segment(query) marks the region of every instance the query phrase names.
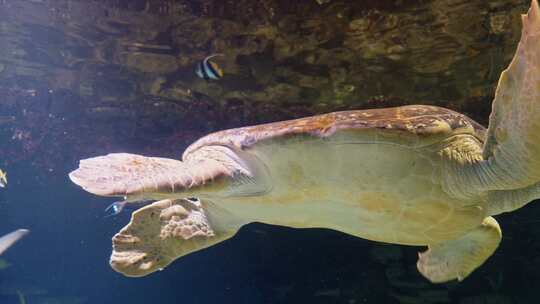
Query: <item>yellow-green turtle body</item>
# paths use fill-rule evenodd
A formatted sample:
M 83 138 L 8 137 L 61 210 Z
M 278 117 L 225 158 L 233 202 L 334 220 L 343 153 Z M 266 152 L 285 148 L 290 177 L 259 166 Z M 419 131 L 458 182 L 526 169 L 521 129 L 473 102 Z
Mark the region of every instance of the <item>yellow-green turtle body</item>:
M 515 58 L 501 77 L 487 130 L 464 115 L 439 107 L 419 105 L 392 108 L 339 112 L 287 121 L 222 131 L 202 138 L 186 149 L 181 161 L 119 153 L 82 160 L 79 168 L 70 174 L 71 180 L 91 193 L 107 196 L 125 196 L 125 201 L 114 206 L 117 212 L 127 203 L 144 200 L 159 200 L 134 212 L 130 223 L 113 238 L 112 268 L 128 276 L 141 276 L 163 268 L 179 257 L 229 238 L 243 225 L 254 221 L 301 228 L 319 227 L 333 229 L 370 240 L 407 245 L 427 245 L 429 250 L 419 255 L 418 270 L 433 283 L 462 279 L 483 263 L 496 249 L 501 239 L 501 230 L 492 215 L 517 209 L 540 195 L 540 55 L 540 9 L 534 0 L 530 12 L 523 17 L 524 28 Z

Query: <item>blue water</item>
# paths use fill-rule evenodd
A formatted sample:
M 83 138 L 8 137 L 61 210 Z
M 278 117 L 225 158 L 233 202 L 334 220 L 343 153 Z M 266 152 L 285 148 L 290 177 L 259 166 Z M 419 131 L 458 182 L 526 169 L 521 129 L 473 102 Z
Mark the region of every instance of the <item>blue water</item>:
M 20 289 L 27 296 L 27 303 L 40 303 L 50 297 L 79 297 L 90 303 L 283 303 L 303 302 L 310 298 L 312 303 L 323 296 L 313 296 L 319 290 L 331 290 L 342 287 L 351 288 L 350 283 L 361 282 L 361 286 L 354 286 L 358 291 L 369 290 L 369 286 L 377 285 L 376 278 L 383 275 L 381 268 L 357 260 L 369 259 L 369 243 L 336 232 L 321 230 L 296 230 L 257 224 L 250 225 L 241 230 L 236 237 L 205 250 L 184 257 L 162 271 L 143 278 L 127 278 L 114 272 L 108 265 L 112 235 L 129 221 L 129 213 L 125 212 L 115 217 L 104 218 L 104 208 L 110 200 L 88 195 L 70 183 L 67 178 L 56 184 L 37 184 L 32 178 L 31 169 L 8 167 L 10 186 L 1 193 L 1 212 L 9 220 L 0 222 L 0 231 L 9 231 L 18 227 L 31 229 L 31 234 L 10 249 L 3 257 L 14 265 L 0 272 L 0 288 Z M 0 295 L 0 303 L 20 303 L 16 295 Z M 364 297 L 367 299 L 385 290 L 374 289 Z M 39 290 L 44 294 L 31 295 Z M 329 303 L 319 299 L 321 303 Z
M 113 271 L 108 264 L 112 236 L 129 221 L 129 211 L 114 217 L 104 218 L 104 208 L 113 200 L 88 195 L 69 182 L 65 172 L 51 172 L 64 177 L 53 183 L 36 179 L 32 166 L 8 167 L 9 185 L 0 194 L 0 212 L 6 220 L 0 221 L 0 231 L 6 232 L 21 227 L 30 229 L 31 233 L 3 255 L 12 265 L 0 272 L 0 304 L 20 304 L 14 289 L 25 293 L 26 303 L 256 303 L 398 303 L 395 294 L 410 295 L 418 301 L 429 297 L 418 292 L 443 292 L 455 304 L 464 298 L 484 294 L 503 296 L 511 303 L 533 303 L 539 276 L 536 269 L 528 269 L 524 261 L 536 257 L 539 247 L 526 241 L 535 235 L 529 229 L 531 223 L 514 223 L 539 209 L 530 208 L 514 217 L 503 217 L 501 226 L 507 228 L 506 238 L 496 254 L 484 265 L 463 282 L 439 285 L 428 284 L 415 270 L 417 248 L 380 244 L 359 239 L 337 232 L 320 229 L 299 230 L 255 223 L 245 227 L 233 238 L 217 245 L 181 258 L 162 271 L 143 278 L 127 278 Z M 401 272 L 398 283 L 387 279 L 396 270 Z M 393 255 L 398 256 L 389 262 L 381 262 L 380 256 Z

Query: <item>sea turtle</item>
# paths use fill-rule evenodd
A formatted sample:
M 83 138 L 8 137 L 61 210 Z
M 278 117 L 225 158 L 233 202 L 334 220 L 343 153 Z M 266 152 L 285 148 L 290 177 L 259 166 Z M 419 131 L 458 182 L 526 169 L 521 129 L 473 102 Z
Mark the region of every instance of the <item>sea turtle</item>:
M 487 130 L 466 116 L 441 107 L 417 105 L 380 109 L 338 112 L 293 120 L 227 130 L 204 136 L 186 149 L 181 160 L 118 153 L 81 160 L 79 168 L 69 174 L 72 181 L 92 193 L 104 196 L 124 196 L 125 202 L 114 205 L 118 209 L 127 202 L 158 200 L 133 212 L 130 223 L 114 236 L 110 264 L 117 271 L 132 277 L 143 276 L 165 267 L 179 257 L 230 238 L 242 225 L 254 221 L 294 227 L 321 227 L 333 229 L 366 239 L 397 244 L 429 246 L 427 251 L 419 254 L 417 269 L 432 282 L 443 282 L 455 279 L 461 280 L 482 264 L 496 249 L 501 239 L 501 231 L 493 215 L 517 209 L 540 196 L 540 58 L 540 13 L 538 2 L 534 0 L 528 14 L 523 16 L 522 36 L 514 59 L 500 77 Z

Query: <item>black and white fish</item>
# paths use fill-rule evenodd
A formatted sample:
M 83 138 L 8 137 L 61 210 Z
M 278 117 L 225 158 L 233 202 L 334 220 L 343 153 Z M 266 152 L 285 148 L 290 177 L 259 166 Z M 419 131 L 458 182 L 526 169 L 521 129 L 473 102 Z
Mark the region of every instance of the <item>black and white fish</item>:
M 209 59 L 218 56 L 224 56 L 221 54 L 214 54 L 209 56 L 208 56 L 198 63 L 195 72 L 197 76 L 206 80 L 218 80 L 223 77 L 223 70 L 214 62 Z
M 7 184 L 7 173 L 3 171 L 0 168 L 0 187 L 2 188 L 6 186 Z

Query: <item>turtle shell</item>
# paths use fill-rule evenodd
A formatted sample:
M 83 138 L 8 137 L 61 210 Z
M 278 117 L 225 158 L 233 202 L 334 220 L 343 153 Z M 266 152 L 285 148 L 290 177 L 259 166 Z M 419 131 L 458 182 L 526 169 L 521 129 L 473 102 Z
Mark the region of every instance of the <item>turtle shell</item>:
M 346 111 L 336 112 L 297 119 L 232 129 L 216 132 L 201 138 L 187 148 L 183 156 L 184 160 L 191 153 L 203 146 L 214 145 L 223 145 L 235 149 L 243 150 L 260 143 L 275 139 L 286 138 L 297 136 L 308 136 L 322 138 L 328 138 L 340 131 L 348 131 L 377 130 L 384 134 L 397 138 L 410 137 L 416 138 L 418 143 L 423 144 L 432 143 L 454 134 L 471 134 L 483 142 L 487 130 L 481 125 L 463 114 L 442 107 L 423 105 L 410 105 L 406 106 L 376 109 Z

